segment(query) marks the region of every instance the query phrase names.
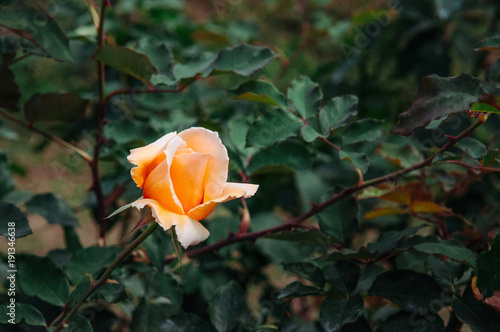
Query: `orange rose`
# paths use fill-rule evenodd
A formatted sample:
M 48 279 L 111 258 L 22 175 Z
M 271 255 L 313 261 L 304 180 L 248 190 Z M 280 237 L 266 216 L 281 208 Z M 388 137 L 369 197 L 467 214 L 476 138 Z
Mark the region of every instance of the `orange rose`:
M 175 132 L 167 134 L 149 145 L 131 150 L 128 160 L 138 166 L 131 169 L 131 175 L 137 186 L 143 189 L 143 197 L 132 203 L 135 208 L 142 209 L 145 205 L 149 206 L 156 221 L 166 230 L 175 225 L 175 230 L 179 241 L 184 248 L 198 243 L 205 240 L 209 235 L 208 230 L 198 221 L 207 217 L 213 210 L 217 204 L 241 197 L 252 197 L 258 189 L 258 185 L 234 183 L 227 183 L 228 165 L 229 160 L 226 148 L 222 143 L 217 133 L 200 127 L 195 127 L 182 131 L 179 135 Z

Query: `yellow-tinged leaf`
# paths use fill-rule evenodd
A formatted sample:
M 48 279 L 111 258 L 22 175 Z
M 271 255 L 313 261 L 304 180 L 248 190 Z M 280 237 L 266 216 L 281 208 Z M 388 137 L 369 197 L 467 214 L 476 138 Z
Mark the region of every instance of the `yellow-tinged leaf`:
M 415 213 L 447 213 L 452 211 L 450 209 L 439 205 L 432 201 L 414 201 L 411 206 L 412 211 Z
M 369 187 L 365 189 L 364 189 L 361 194 L 357 197 L 359 199 L 357 200 L 362 199 L 378 197 L 382 196 L 382 195 L 387 193 L 389 190 L 390 189 L 375 187 Z
M 384 216 L 394 215 L 410 213 L 409 209 L 404 209 L 392 207 L 380 207 L 366 213 L 364 216 L 365 219 L 373 219 Z
M 392 191 L 381 196 L 379 197 L 382 199 L 402 204 L 407 206 L 411 205 L 411 196 L 409 191 L 408 191 L 406 187 L 397 187 Z
M 275 106 L 279 106 L 274 99 L 267 95 L 256 94 L 252 92 L 246 92 L 244 93 L 239 95 L 235 97 L 234 98 L 238 100 L 245 100 L 263 103 L 266 104 L 274 105 Z
M 231 45 L 231 42 L 227 36 L 213 32 L 209 31 L 201 30 L 197 30 L 199 31 L 194 31 L 192 34 L 192 38 L 201 43 L 212 44 L 216 45 L 227 46 Z

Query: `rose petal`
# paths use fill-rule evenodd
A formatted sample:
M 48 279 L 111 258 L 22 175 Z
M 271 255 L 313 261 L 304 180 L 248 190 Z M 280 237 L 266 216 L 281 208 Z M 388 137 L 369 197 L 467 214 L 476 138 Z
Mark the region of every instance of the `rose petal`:
M 199 153 L 207 153 L 212 154 L 213 157 L 207 164 L 204 181 L 204 197 L 203 202 L 208 202 L 220 197 L 223 191 L 224 185 L 227 181 L 228 167 L 229 160 L 226 148 L 222 143 L 217 133 L 200 127 L 195 127 L 182 131 L 179 135 L 187 144 L 188 147 Z
M 234 183 L 226 183 L 223 190 L 222 194 L 220 197 L 195 207 L 186 213 L 190 217 L 196 220 L 201 220 L 207 217 L 213 210 L 217 204 L 241 197 L 249 198 L 255 194 L 259 186 L 254 184 Z
M 148 206 L 151 208 L 152 214 L 158 224 L 165 230 L 170 229 L 172 225 L 175 225 L 184 220 L 187 216 L 174 213 L 168 210 L 161 205 L 157 200 L 151 199 L 140 198 L 130 204 L 136 208 L 140 210 L 146 206 Z
M 180 215 L 167 210 L 158 202 L 152 199 L 139 199 L 131 204 L 139 210 L 147 206 L 151 207 L 152 214 L 156 221 L 164 230 L 169 230 L 174 224 L 178 240 L 185 249 L 189 246 L 197 244 L 205 240 L 210 234 L 208 230 L 199 222 L 185 215 Z
M 176 195 L 170 175 L 170 171 L 173 160 L 177 150 L 186 148 L 186 144 L 180 137 L 176 136 L 171 139 L 164 151 L 166 157 L 165 160 L 149 173 L 143 187 L 143 194 L 144 198 L 150 198 L 159 202 L 167 209 L 175 213 L 181 214 L 185 214 L 181 203 Z
M 202 204 L 204 195 L 203 184 L 204 176 L 207 164 L 212 157 L 212 154 L 196 153 L 198 152 L 185 153 L 186 150 L 181 150 L 181 154 L 178 153 L 174 158 L 170 170 L 170 176 L 176 195 L 181 203 L 184 211 L 188 211 L 198 205 Z
M 195 245 L 207 239 L 210 234 L 208 230 L 198 221 L 186 216 L 187 218 L 182 223 L 178 223 L 175 228 L 178 240 L 185 249 L 191 245 Z
M 132 149 L 127 159 L 134 164 L 138 166 L 131 169 L 131 175 L 138 187 L 143 188 L 144 183 L 149 173 L 159 164 L 165 159 L 165 155 L 163 151 L 169 142 L 176 136 L 176 132 L 172 132 L 163 136 L 163 137 L 148 145 L 140 148 Z

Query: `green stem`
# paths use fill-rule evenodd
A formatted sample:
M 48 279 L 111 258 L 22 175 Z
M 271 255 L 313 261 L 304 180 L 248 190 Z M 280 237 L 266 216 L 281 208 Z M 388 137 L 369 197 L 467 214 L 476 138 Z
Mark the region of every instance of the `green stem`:
M 93 284 L 68 313 L 58 325 L 53 332 L 57 332 L 63 329 L 65 325 L 69 320 L 77 311 L 86 300 L 93 292 L 106 283 L 111 274 L 122 261 L 140 244 L 150 235 L 158 228 L 158 223 L 154 222 L 139 236 L 131 243 L 127 247 L 115 260 L 106 270 L 98 280 Z

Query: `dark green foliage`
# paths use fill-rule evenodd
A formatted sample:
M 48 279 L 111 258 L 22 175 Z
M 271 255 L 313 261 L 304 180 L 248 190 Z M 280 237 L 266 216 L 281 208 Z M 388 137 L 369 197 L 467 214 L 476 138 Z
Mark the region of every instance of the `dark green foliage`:
M 497 24 L 500 6 L 493 1 L 355 1 L 348 4 L 341 1 L 113 1 L 106 2 L 102 36 L 97 36 L 102 1 L 3 1 L 0 6 L 0 232 L 10 251 L 0 252 L 1 276 L 16 272 L 15 281 L 4 280 L 0 302 L 16 299 L 15 329 L 25 331 L 65 327 L 64 331 L 135 331 L 212 332 L 275 331 L 294 332 L 345 331 L 500 331 L 497 305 L 500 246 L 498 236 L 500 201 L 499 79 L 500 64 L 494 52 L 500 48 Z M 255 197 L 220 204 L 202 223 L 211 235 L 199 244 L 182 250 L 173 227 L 166 231 L 160 227 L 118 264 L 116 258 L 137 238 L 142 226 L 155 225 L 146 208 L 139 212 L 130 204 L 146 193 L 130 179 L 132 165 L 127 160 L 130 150 L 147 145 L 168 133 L 201 126 L 217 132 L 229 155 L 228 182 L 259 184 Z M 0 330 L 10 330 L 9 307 L 0 305 Z M 79 303 L 84 295 L 88 297 L 64 324 L 60 319 Z M 15 223 L 15 245 L 9 233 L 9 223 Z M 115 269 L 99 283 L 99 279 L 110 265 Z M 97 283 L 101 287 L 86 294 Z M 155 161 L 162 162 L 161 150 Z
M 19 264 L 19 286 L 26 295 L 31 296 L 35 296 L 48 303 L 58 306 L 63 306 L 67 299 L 69 294 L 69 285 L 68 281 L 61 270 L 48 258 L 44 257 L 33 256 L 24 256 Z
M 30 227 L 27 219 L 24 213 L 18 208 L 14 204 L 5 202 L 0 202 L 0 214 L 2 218 L 0 226 L 0 234 L 6 237 L 11 237 L 20 238 L 32 234 L 32 231 Z M 14 227 L 11 227 L 10 223 L 14 223 Z

